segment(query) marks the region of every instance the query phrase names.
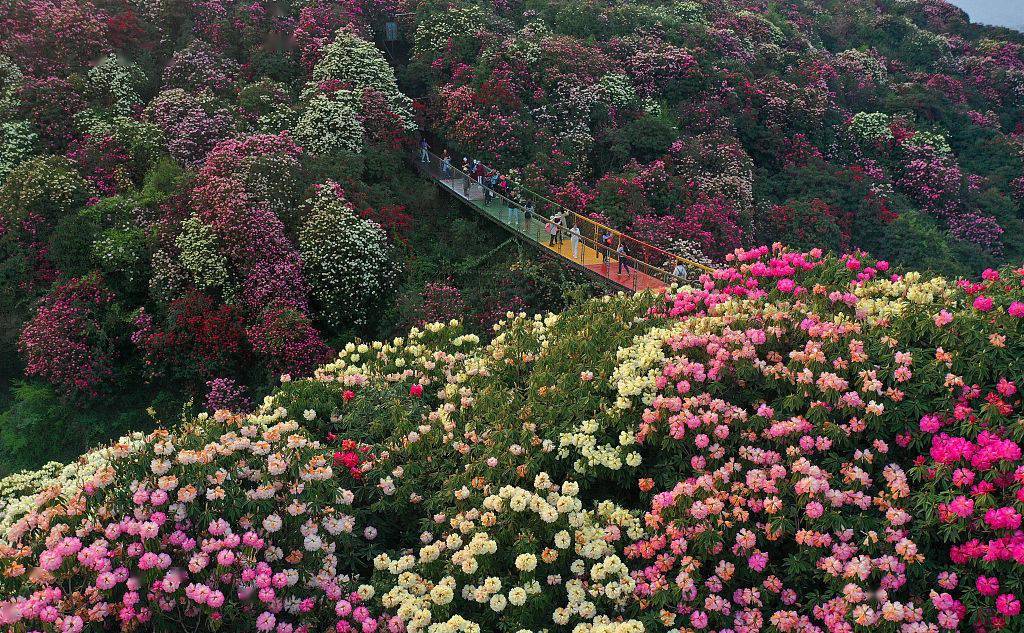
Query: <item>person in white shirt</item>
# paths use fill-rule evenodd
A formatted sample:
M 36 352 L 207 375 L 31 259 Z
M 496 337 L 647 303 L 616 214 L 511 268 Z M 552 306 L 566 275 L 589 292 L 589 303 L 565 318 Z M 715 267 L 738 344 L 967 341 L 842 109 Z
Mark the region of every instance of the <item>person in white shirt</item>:
M 579 250 L 581 235 L 581 233 L 578 225 L 574 225 L 570 230 L 570 240 L 573 256 L 574 259 L 579 257 Z

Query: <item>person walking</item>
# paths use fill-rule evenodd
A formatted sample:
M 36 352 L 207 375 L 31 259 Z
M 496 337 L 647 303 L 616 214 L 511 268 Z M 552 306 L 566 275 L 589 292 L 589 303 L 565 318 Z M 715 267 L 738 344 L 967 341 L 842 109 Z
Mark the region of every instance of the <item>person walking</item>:
M 485 206 L 490 204 L 493 200 L 498 192 L 499 183 L 501 178 L 497 170 L 491 170 L 491 171 L 487 180 L 487 188 L 485 192 Z
M 561 211 L 557 211 L 552 218 L 552 222 L 554 226 L 556 240 L 559 245 L 563 244 L 564 237 L 563 233 L 565 226 L 565 220 Z
M 470 161 L 467 156 L 463 158 L 462 172 L 464 180 L 463 183 L 463 197 L 468 198 L 472 181 Z
M 581 235 L 581 232 L 578 224 L 574 224 L 570 231 L 570 241 L 574 260 L 579 258 L 579 251 Z
M 524 207 L 525 230 L 528 232 L 530 231 L 533 216 L 535 208 L 532 199 L 529 199 Z
M 470 168 L 470 172 L 472 178 L 482 191 L 484 189 L 484 179 L 485 169 L 482 163 L 478 159 L 473 159 Z M 471 197 L 473 196 L 467 193 L 467 197 Z
M 551 217 L 545 226 L 545 230 L 549 235 L 549 247 L 553 247 L 555 246 L 558 233 L 559 229 L 555 217 Z
M 420 148 L 420 161 L 423 163 L 430 163 L 430 156 L 429 152 L 430 146 L 425 138 L 421 139 L 419 146 Z
M 520 221 L 518 205 L 509 197 L 506 197 L 507 211 L 509 222 L 518 228 L 521 222 Z
M 445 179 L 452 179 L 452 161 L 449 155 L 447 150 L 444 150 L 442 157 L 441 165 L 442 177 Z
M 633 274 L 627 260 L 628 254 L 626 248 L 620 237 L 618 245 L 616 249 L 618 265 L 618 275 L 622 275 L 624 270 L 628 274 Z
M 687 269 L 682 260 L 677 260 L 675 267 L 672 274 L 676 278 L 681 281 L 686 281 L 688 273 Z
M 606 267 L 610 262 L 610 252 L 612 251 L 613 239 L 611 233 L 606 230 L 601 234 L 602 252 L 602 262 Z
M 484 186 L 484 205 L 489 206 L 494 196 L 493 175 L 496 175 L 496 171 L 491 174 L 489 174 L 485 177 Z

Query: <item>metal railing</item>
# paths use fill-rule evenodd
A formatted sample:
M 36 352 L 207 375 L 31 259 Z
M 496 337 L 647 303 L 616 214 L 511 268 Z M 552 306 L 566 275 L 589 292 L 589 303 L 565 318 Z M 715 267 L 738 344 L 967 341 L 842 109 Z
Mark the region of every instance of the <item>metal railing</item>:
M 470 203 L 481 202 L 485 212 L 508 228 L 543 246 L 556 247 L 560 255 L 596 272 L 620 286 L 637 290 L 640 280 L 636 271 L 667 285 L 687 282 L 687 278 L 675 275 L 668 268 L 681 261 L 687 268 L 711 272 L 711 268 L 635 238 L 569 209 L 510 180 L 507 194 L 488 186 L 488 176 L 498 172 L 483 164 L 484 177 L 471 175 L 430 151 L 426 152 L 427 161 L 419 149 L 417 159 L 425 170 L 443 186 Z M 586 264 L 588 259 L 598 260 L 604 272 Z M 548 229 L 553 222 L 559 223 L 553 237 Z M 544 202 L 544 207 L 538 207 L 533 201 Z M 623 246 L 625 253 L 617 252 L 619 245 Z M 563 248 L 568 241 L 569 249 Z

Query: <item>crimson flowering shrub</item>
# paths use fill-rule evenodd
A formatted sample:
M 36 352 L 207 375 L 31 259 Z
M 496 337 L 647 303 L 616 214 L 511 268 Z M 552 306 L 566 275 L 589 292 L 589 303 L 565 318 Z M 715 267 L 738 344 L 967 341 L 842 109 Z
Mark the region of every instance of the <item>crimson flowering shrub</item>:
M 143 311 L 134 318 L 135 331 L 131 334 L 131 341 L 140 349 L 147 371 L 152 375 L 194 383 L 209 380 L 219 375 L 239 373 L 251 359 L 251 351 L 247 342 L 244 322 L 237 308 L 223 304 L 217 304 L 210 296 L 197 292 L 192 292 L 174 300 L 168 305 L 163 323 L 159 323 L 148 313 Z
M 234 120 L 230 112 L 209 92 L 191 92 L 179 87 L 161 91 L 146 108 L 146 118 L 160 128 L 166 138 L 168 152 L 177 160 L 189 166 L 200 166 L 210 151 L 221 141 L 229 137 L 234 129 Z
M 105 196 L 117 195 L 119 189 L 131 183 L 127 165 L 131 158 L 125 148 L 115 137 L 107 135 L 101 138 L 86 136 L 77 142 L 72 142 L 66 154 L 67 158 L 75 162 L 94 190 Z
M 4 41 L 4 50 L 24 70 L 34 75 L 65 72 L 82 67 L 87 62 L 112 48 L 112 37 L 118 29 L 119 22 L 113 13 L 89 0 L 61 3 L 44 0 L 35 0 L 11 5 L 0 19 L 0 34 Z M 116 2 L 109 8 L 116 9 Z
M 448 322 L 454 319 L 459 320 L 466 311 L 465 301 L 460 290 L 449 283 L 439 282 L 430 282 L 424 287 L 421 298 L 422 302 L 416 312 L 416 324 L 422 326 L 429 323 L 440 322 Z
M 235 170 L 245 165 L 244 157 L 251 152 L 258 156 L 270 151 L 298 152 L 285 136 L 275 137 L 255 137 L 248 142 L 225 141 L 213 150 L 200 171 L 200 183 L 192 192 L 193 204 L 206 224 L 213 229 L 223 245 L 225 255 L 241 277 L 241 300 L 248 310 L 257 311 L 270 302 L 305 312 L 308 308 L 308 287 L 301 273 L 299 254 L 285 234 L 282 222 L 272 213 L 267 204 L 252 196 Z
M 84 107 L 84 102 L 80 96 L 81 88 L 70 81 L 56 76 L 43 77 L 26 79 L 19 87 L 17 95 L 20 110 L 25 117 L 33 121 L 42 139 L 51 150 L 59 150 L 65 147 L 74 139 L 76 132 L 73 122 L 73 115 Z
M 292 308 L 275 304 L 268 307 L 259 314 L 255 321 L 246 331 L 247 339 L 253 350 L 263 358 L 267 370 L 273 375 L 306 375 L 332 355 L 332 350 L 323 341 L 319 333 L 304 313 Z
M 239 71 L 238 63 L 222 55 L 208 44 L 200 40 L 195 40 L 187 47 L 175 52 L 162 71 L 163 87 L 183 89 L 191 92 L 207 89 L 215 93 L 222 93 L 234 87 Z
M 312 70 L 321 59 L 324 47 L 331 42 L 337 30 L 343 27 L 354 28 L 358 34 L 364 35 L 362 26 L 357 17 L 363 9 L 356 2 L 332 4 L 312 4 L 301 8 L 292 34 L 297 48 L 299 49 L 301 62 L 308 70 Z
M 60 283 L 41 299 L 34 315 L 23 327 L 17 344 L 26 364 L 26 374 L 39 377 L 53 385 L 63 394 L 71 396 L 94 396 L 114 377 L 115 349 L 114 335 L 105 319 L 116 297 L 106 288 L 98 276 L 89 276 Z

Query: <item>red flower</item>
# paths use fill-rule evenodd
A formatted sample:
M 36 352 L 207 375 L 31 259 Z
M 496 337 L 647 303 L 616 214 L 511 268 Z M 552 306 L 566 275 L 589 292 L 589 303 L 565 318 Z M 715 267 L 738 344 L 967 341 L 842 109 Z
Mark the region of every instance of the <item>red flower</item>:
M 417 397 L 421 397 L 423 393 L 423 386 L 419 384 L 415 384 L 410 387 L 410 395 Z
M 350 452 L 336 452 L 333 456 L 335 465 L 342 465 L 349 469 L 354 468 L 359 462 L 359 457 L 356 453 Z

